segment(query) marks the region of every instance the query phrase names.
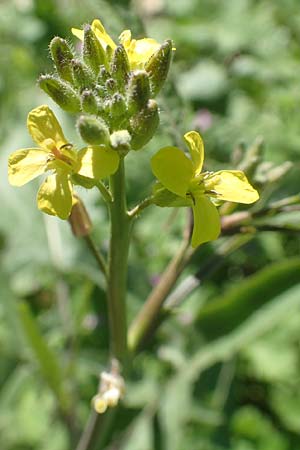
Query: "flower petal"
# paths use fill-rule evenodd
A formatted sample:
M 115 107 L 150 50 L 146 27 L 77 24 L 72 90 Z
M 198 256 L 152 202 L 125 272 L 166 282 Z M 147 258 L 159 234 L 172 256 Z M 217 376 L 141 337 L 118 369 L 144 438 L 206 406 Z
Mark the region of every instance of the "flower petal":
M 259 199 L 259 195 L 257 191 L 252 187 L 244 173 L 241 171 L 236 170 L 231 171 L 227 170 L 223 170 L 214 173 L 206 179 L 204 179 L 205 189 L 215 191 L 216 194 L 215 197 L 221 200 L 247 204 L 253 203 Z
M 106 178 L 116 172 L 119 164 L 119 157 L 118 153 L 114 150 L 101 146 L 90 146 L 79 150 L 78 155 L 79 167 L 78 174 L 89 178 L 98 179 Z
M 191 181 L 194 172 L 192 163 L 184 153 L 179 149 L 175 147 L 164 147 L 157 152 L 151 159 L 151 167 L 154 174 L 168 190 L 180 196 L 184 197 L 188 189 L 189 183 Z
M 193 197 L 195 202 L 193 206 L 194 226 L 193 228 L 192 241 L 191 243 L 194 248 L 198 246 L 203 243 L 217 239 L 220 233 L 220 218 L 217 209 L 207 197 L 203 195 Z
M 21 149 L 16 151 L 10 155 L 8 162 L 8 173 L 9 183 L 14 186 L 21 186 L 25 184 L 35 178 L 41 174 L 46 170 L 48 154 L 45 150 L 41 149 L 30 148 L 28 149 Z
M 198 133 L 194 131 L 190 131 L 184 135 L 184 138 L 186 143 L 189 148 L 190 153 L 194 164 L 195 171 L 195 175 L 196 175 L 200 174 L 203 166 L 204 156 L 204 146 L 202 138 L 199 133 Z
M 92 28 L 94 32 L 100 41 L 104 48 L 108 46 L 114 50 L 116 48 L 116 44 L 115 43 L 112 39 L 107 33 L 103 25 L 99 19 L 95 19 L 92 23 Z
M 72 185 L 68 177 L 63 172 L 59 172 L 48 176 L 41 186 L 38 192 L 37 197 L 38 208 L 44 212 L 48 214 L 57 216 L 62 219 L 67 219 L 70 214 L 72 206 Z
M 63 145 L 67 144 L 67 140 L 64 136 L 62 129 L 56 117 L 50 108 L 46 105 L 42 105 L 32 110 L 28 115 L 27 122 L 28 129 L 33 139 L 38 145 L 43 146 L 44 141 L 47 139 L 52 139 L 59 149 Z

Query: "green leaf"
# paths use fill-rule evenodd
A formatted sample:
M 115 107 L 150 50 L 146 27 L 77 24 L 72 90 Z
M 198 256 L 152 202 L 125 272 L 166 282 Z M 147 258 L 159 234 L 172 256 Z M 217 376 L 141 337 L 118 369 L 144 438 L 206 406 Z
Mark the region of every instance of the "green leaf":
M 67 396 L 63 386 L 63 376 L 61 368 L 55 354 L 50 348 L 40 331 L 36 321 L 31 313 L 27 303 L 21 302 L 18 306 L 19 317 L 28 343 L 36 359 L 37 363 L 44 378 L 55 395 L 62 410 L 66 411 L 69 404 Z
M 300 293 L 300 259 L 296 258 L 290 260 L 274 264 L 269 267 L 239 283 L 228 292 L 214 300 L 202 309 L 198 317 L 197 324 L 201 330 L 208 339 L 214 339 L 227 334 L 243 323 L 251 315 L 268 303 L 272 301 L 278 296 L 285 293 L 288 295 L 288 290 L 293 287 L 298 287 Z

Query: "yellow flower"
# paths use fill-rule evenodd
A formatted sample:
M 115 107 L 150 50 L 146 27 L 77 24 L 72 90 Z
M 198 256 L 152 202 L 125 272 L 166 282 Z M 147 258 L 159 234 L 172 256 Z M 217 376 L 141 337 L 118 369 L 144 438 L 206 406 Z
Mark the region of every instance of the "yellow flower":
M 194 218 L 194 226 L 192 238 L 192 246 L 196 247 L 202 243 L 214 240 L 220 235 L 220 219 L 217 209 L 210 199 L 214 199 L 249 204 L 255 202 L 259 197 L 258 193 L 249 183 L 245 175 L 242 171 L 234 170 L 223 170 L 216 172 L 205 172 L 201 173 L 204 159 L 204 146 L 201 136 L 194 130 L 183 135 L 190 152 L 191 159 L 186 156 L 181 150 L 175 147 L 165 147 L 158 151 L 151 160 L 152 171 L 161 183 L 167 190 L 176 195 L 179 201 L 167 200 L 165 206 L 170 206 L 174 205 L 181 206 L 192 206 Z
M 100 179 L 108 176 L 116 171 L 119 163 L 119 156 L 114 150 L 97 146 L 86 147 L 76 152 L 73 147 L 66 139 L 57 118 L 48 106 L 43 105 L 34 109 L 28 114 L 27 123 L 28 129 L 33 139 L 39 147 L 22 149 L 16 151 L 10 155 L 8 165 L 9 183 L 14 186 L 21 186 L 48 171 L 52 172 L 41 185 L 37 195 L 38 208 L 48 214 L 57 216 L 63 219 L 68 218 L 74 201 L 71 177 L 74 173 L 91 178 Z
M 142 69 L 151 56 L 160 48 L 160 44 L 156 40 L 149 38 L 145 38 L 136 40 L 131 38 L 131 30 L 124 30 L 119 37 L 119 41 L 124 47 L 127 53 L 131 69 Z M 103 48 L 109 47 L 113 50 L 118 46 L 107 33 L 103 25 L 99 19 L 94 19 L 91 26 Z M 72 28 L 72 33 L 83 42 L 84 34 L 83 30 Z

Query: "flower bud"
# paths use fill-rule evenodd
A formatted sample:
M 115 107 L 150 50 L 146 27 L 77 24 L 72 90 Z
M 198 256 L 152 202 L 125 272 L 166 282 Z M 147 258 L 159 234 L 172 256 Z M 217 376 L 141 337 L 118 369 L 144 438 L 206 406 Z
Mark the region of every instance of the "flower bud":
M 91 90 L 86 89 L 82 92 L 81 97 L 81 107 L 83 112 L 90 114 L 94 114 L 96 115 L 98 111 L 98 104 L 96 96 Z
M 150 97 L 150 90 L 149 79 L 147 73 L 143 70 L 137 70 L 133 72 L 130 78 L 127 91 L 128 95 L 127 99 L 128 109 L 130 114 L 134 114 L 139 111 L 146 106 L 147 102 Z
M 54 37 L 50 43 L 50 52 L 56 68 L 58 75 L 64 80 L 68 81 L 72 83 L 73 81 L 73 72 L 71 62 L 74 56 L 72 51 L 66 40 L 59 37 Z
M 114 94 L 117 90 L 117 85 L 115 80 L 111 78 L 109 78 L 105 83 L 105 87 L 108 94 Z
M 149 76 L 150 82 L 150 89 L 153 96 L 157 95 L 161 89 L 167 77 L 169 69 L 172 56 L 172 43 L 170 40 L 166 40 L 161 46 L 150 58 L 146 64 L 145 69 Z
M 135 116 L 130 119 L 131 130 L 130 131 L 132 138 L 131 142 L 131 146 L 133 150 L 138 150 L 144 146 L 153 136 L 156 130 L 159 123 L 159 118 L 158 107 L 156 101 L 151 99 L 148 102 L 146 107 Z
M 67 83 L 51 75 L 41 75 L 38 81 L 40 88 L 45 92 L 64 110 L 71 113 L 76 113 L 80 111 L 80 99 L 75 90 Z
M 89 144 L 94 145 L 107 145 L 109 142 L 109 131 L 104 121 L 100 118 L 91 117 L 87 116 L 81 116 L 77 122 L 77 126 L 80 134 L 83 140 Z
M 123 122 L 127 119 L 126 114 L 126 109 L 127 111 L 125 100 L 123 96 L 117 93 L 112 96 L 112 98 L 110 102 L 110 112 L 111 122 L 112 128 L 118 128 L 120 124 L 121 123 L 125 123 Z
M 130 149 L 131 137 L 131 136 L 128 131 L 129 130 L 123 129 L 125 130 L 120 130 L 116 131 L 110 135 L 110 141 L 111 147 L 118 151 L 120 153 L 124 155 L 128 153 Z
M 97 79 L 97 83 L 100 85 L 104 85 L 106 81 L 110 78 L 111 78 L 111 74 L 106 70 L 105 66 L 101 66 L 99 72 L 98 78 Z
M 75 198 L 75 202 L 72 207 L 71 213 L 68 219 L 69 223 L 70 223 L 73 234 L 77 237 L 83 237 L 89 235 L 91 231 L 92 227 L 92 223 L 89 216 L 87 211 L 83 203 L 80 198 L 76 196 Z
M 84 36 L 82 52 L 84 62 L 93 70 L 96 75 L 99 73 L 100 67 L 101 65 L 105 65 L 107 64 L 105 51 L 90 25 L 86 25 L 84 28 Z
M 119 44 L 116 48 L 112 56 L 111 64 L 110 68 L 112 77 L 116 80 L 119 87 L 123 92 L 127 82 L 130 70 L 128 57 L 123 45 Z
M 94 77 L 92 72 L 83 62 L 78 59 L 73 59 L 71 63 L 72 63 L 73 73 L 74 79 L 76 86 L 80 89 L 88 88 L 92 86 L 94 82 Z

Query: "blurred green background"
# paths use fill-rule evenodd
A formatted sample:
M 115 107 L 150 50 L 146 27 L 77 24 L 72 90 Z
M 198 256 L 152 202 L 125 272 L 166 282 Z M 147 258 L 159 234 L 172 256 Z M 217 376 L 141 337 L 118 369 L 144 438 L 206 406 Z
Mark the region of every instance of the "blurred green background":
M 123 0 L 106 2 L 98 0 L 1 0 L 0 5 L 0 171 L 0 193 L 1 201 L 0 232 L 0 450 L 65 450 L 73 448 L 79 431 L 83 429 L 90 409 L 90 400 L 96 392 L 99 372 L 106 367 L 108 339 L 104 283 L 84 242 L 73 237 L 67 223 L 41 214 L 34 204 L 38 181 L 19 189 L 10 187 L 7 182 L 7 157 L 14 149 L 32 146 L 26 127 L 26 117 L 29 110 L 43 103 L 49 104 L 59 116 L 70 141 L 82 145 L 74 127 L 75 119 L 62 112 L 36 86 L 36 77 L 53 69 L 47 47 L 53 36 L 59 35 L 78 45 L 69 30 L 99 17 L 115 40 L 122 30 L 130 27 L 135 37 L 148 35 L 160 41 L 172 37 L 176 49 L 169 79 L 159 99 L 161 118 L 159 132 L 144 151 L 128 156 L 128 200 L 132 206 L 150 192 L 152 180 L 148 159 L 159 147 L 169 142 L 180 146 L 182 134 L 192 128 L 200 131 L 206 142 L 206 165 L 210 170 L 233 166 L 258 139 L 263 139 L 263 159 L 250 179 L 262 192 L 260 203 L 252 207 L 253 211 L 299 192 L 300 120 L 300 17 L 299 0 Z M 248 236 L 243 244 L 238 237 L 226 237 L 200 248 L 182 278 L 198 273 L 204 280 L 160 329 L 156 339 L 136 359 L 132 378 L 128 383 L 127 394 L 112 436 L 106 436 L 99 448 L 135 450 L 297 450 L 300 446 L 300 214 L 296 206 L 276 215 L 261 216 L 257 223 L 259 231 Z M 152 207 L 136 223 L 130 258 L 128 307 L 130 320 L 140 307 L 160 273 L 179 246 L 186 212 Z M 94 223 L 94 236 L 105 252 L 107 248 L 108 222 L 106 210 L 95 192 L 81 189 L 80 193 L 87 205 Z M 291 161 L 284 176 L 273 168 Z M 238 248 L 230 252 L 225 249 L 235 243 Z

